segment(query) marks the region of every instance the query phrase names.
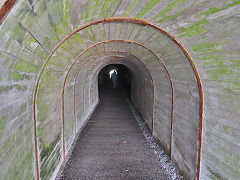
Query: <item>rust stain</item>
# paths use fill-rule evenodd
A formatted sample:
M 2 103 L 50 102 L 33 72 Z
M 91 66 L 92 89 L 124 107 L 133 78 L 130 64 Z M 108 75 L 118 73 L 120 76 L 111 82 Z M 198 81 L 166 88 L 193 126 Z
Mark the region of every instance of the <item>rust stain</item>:
M 175 42 L 182 51 L 188 60 L 194 72 L 195 78 L 196 78 L 196 82 L 198 87 L 199 95 L 199 115 L 198 132 L 198 142 L 197 153 L 196 170 L 196 180 L 199 180 L 200 178 L 200 174 L 201 154 L 202 142 L 202 138 L 203 120 L 203 111 L 204 97 L 203 93 L 202 84 L 199 73 L 194 62 L 187 51 L 186 50 L 176 39 L 172 40 Z
M 39 173 L 38 158 L 38 150 L 37 146 L 38 148 L 37 137 L 37 131 L 36 122 L 36 118 L 34 118 L 33 121 L 34 141 L 34 150 L 35 160 L 36 176 L 37 180 L 39 180 L 39 176 L 40 178 Z M 36 113 L 35 109 L 31 109 L 33 110 L 33 116 L 36 117 Z M 34 99 L 34 103 L 36 102 Z
M 117 59 L 110 59 L 113 61 L 118 61 L 123 59 L 117 58 L 119 59 L 115 58 Z

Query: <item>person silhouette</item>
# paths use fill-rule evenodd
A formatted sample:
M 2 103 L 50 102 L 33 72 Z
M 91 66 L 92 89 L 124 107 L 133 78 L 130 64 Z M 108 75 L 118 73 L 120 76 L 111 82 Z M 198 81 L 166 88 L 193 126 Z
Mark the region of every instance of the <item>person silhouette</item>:
M 112 74 L 111 72 L 111 77 L 114 89 L 116 87 L 117 79 L 117 71 L 115 70 L 113 70 Z

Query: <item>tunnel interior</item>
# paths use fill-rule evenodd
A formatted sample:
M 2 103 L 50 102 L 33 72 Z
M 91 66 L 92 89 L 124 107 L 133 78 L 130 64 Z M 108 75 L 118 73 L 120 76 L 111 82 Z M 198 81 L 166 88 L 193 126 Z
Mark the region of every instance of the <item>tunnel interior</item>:
M 101 101 L 101 92 L 104 86 L 106 86 L 112 89 L 113 85 L 110 75 L 110 73 L 112 70 L 116 70 L 117 72 L 117 88 L 121 88 L 126 97 L 130 99 L 131 91 L 131 75 L 130 71 L 125 65 L 119 64 L 110 64 L 101 69 L 98 76 L 98 80 L 99 96 Z
M 143 119 L 141 115 L 128 97 L 129 85 L 131 78 L 130 74 L 131 70 L 126 65 L 120 64 L 109 64 L 102 68 L 98 74 L 99 94 L 99 103 L 91 116 L 86 123 L 81 131 L 73 150 L 67 162 L 68 162 L 57 178 L 61 180 L 68 179 L 159 179 L 170 180 L 169 174 L 164 171 L 159 157 L 154 154 L 152 147 L 156 147 L 157 143 L 152 137 L 147 124 Z M 109 73 L 116 69 L 117 73 L 117 85 L 114 87 Z M 168 169 L 172 169 L 172 174 L 176 174 L 176 168 L 170 161 L 168 157 Z M 133 84 L 139 84 L 139 79 L 135 79 L 136 82 Z M 136 69 L 131 69 L 133 70 L 132 74 L 136 73 Z M 155 148 L 155 152 L 160 152 L 159 149 Z M 147 141 L 146 134 L 150 137 Z M 124 63 L 123 61 L 117 63 Z M 145 72 L 138 72 L 143 74 Z M 151 111 L 149 113 L 152 115 Z
M 109 65 L 128 67 L 130 84 L 128 91 L 132 102 L 141 114 L 144 121 L 150 129 L 153 136 L 163 148 L 187 180 L 194 179 L 240 179 L 240 146 L 239 142 L 240 136 L 239 110 L 240 104 L 240 57 L 239 50 L 240 38 L 239 34 L 240 0 L 226 0 L 222 1 L 210 0 L 100 0 L 83 1 L 65 0 L 0 0 L 0 179 L 8 180 L 19 179 L 54 179 L 61 166 L 65 163 L 75 139 L 101 101 L 101 94 L 98 90 L 102 82 L 98 83 L 100 70 Z M 127 81 L 120 79 L 122 83 Z

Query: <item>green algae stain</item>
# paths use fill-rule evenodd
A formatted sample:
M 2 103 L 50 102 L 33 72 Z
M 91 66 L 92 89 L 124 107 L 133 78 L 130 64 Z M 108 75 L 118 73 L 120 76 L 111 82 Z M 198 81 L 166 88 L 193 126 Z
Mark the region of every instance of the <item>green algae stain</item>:
M 209 167 L 207 167 L 208 171 L 212 174 L 210 176 L 212 180 L 228 180 L 225 178 L 219 173 L 213 170 Z
M 216 57 L 213 55 L 207 55 L 203 57 L 199 57 L 196 59 L 204 61 L 207 60 L 214 60 Z
M 66 0 L 63 10 L 63 26 L 66 27 L 68 26 L 68 22 L 70 18 L 70 5 L 68 1 L 69 0 Z
M 47 83 L 51 83 L 51 84 L 56 82 L 57 81 L 56 77 L 55 77 L 52 75 L 50 70 L 48 71 L 44 71 L 44 72 L 41 76 L 41 82 L 45 83 L 49 82 Z M 40 85 L 39 87 L 41 87 Z
M 229 72 L 227 68 L 225 67 L 220 67 L 222 68 L 217 68 L 214 70 L 213 70 L 208 71 L 214 74 L 225 74 Z
M 9 58 L 5 58 L 7 59 L 2 62 L 2 66 L 5 67 L 9 64 L 10 59 Z
M 99 6 L 99 0 L 89 0 L 88 3 L 88 7 L 86 11 L 85 18 L 85 23 L 91 21 L 91 16 L 93 17 L 95 16 L 97 11 L 97 7 Z
M 229 169 L 230 173 L 229 173 L 232 178 L 237 179 L 240 177 L 240 172 L 236 169 L 239 169 L 239 162 L 240 158 L 239 155 L 237 155 L 232 152 L 231 152 L 224 150 L 217 150 L 216 153 L 217 154 L 221 157 L 224 161 L 225 162 L 232 167 L 235 167 Z
M 157 4 L 162 0 L 152 0 L 148 2 L 144 7 L 136 16 L 136 18 L 141 18 L 148 12 Z
M 28 87 L 25 85 L 14 84 L 14 85 L 0 86 L 0 94 L 5 92 L 6 93 L 7 93 L 13 89 L 16 88 L 17 90 L 22 92 L 27 90 Z
M 0 94 L 1 94 L 5 92 L 6 93 L 12 90 L 13 88 L 13 86 L 0 86 Z
M 47 58 L 49 55 L 45 50 L 43 50 L 41 46 L 38 46 L 38 47 L 34 49 L 34 53 L 36 53 L 42 60 Z M 41 68 L 38 64 L 38 70 Z
M 60 134 L 59 134 L 54 138 L 53 142 L 47 145 L 43 143 L 43 142 L 40 138 L 40 159 L 42 163 L 40 169 L 40 177 L 43 179 L 49 179 L 49 177 L 57 165 L 59 160 L 60 155 L 60 151 L 59 147 L 57 148 L 55 147 L 59 145 L 58 144 L 60 140 Z M 57 158 L 53 158 L 53 156 L 57 156 Z
M 11 41 L 10 37 L 7 42 L 5 44 L 4 48 L 7 49 L 8 49 L 9 46 L 11 42 Z
M 197 59 L 197 60 L 202 61 L 203 64 L 201 65 L 207 67 L 207 69 L 205 72 L 211 80 L 218 80 L 220 84 L 221 82 L 222 84 L 222 78 L 231 76 L 231 70 L 229 67 L 229 65 L 224 64 L 227 62 L 218 54 L 217 54 L 222 48 L 221 43 L 219 42 L 214 43 L 212 42 L 205 42 L 203 43 L 197 44 L 192 46 L 192 51 L 197 54 L 198 54 Z M 228 89 L 234 90 L 233 86 L 234 87 L 235 87 L 232 82 L 228 81 L 230 84 L 225 84 L 228 88 L 223 90 L 230 90 Z M 232 61 L 227 61 L 228 64 Z
M 234 82 L 232 82 L 232 88 L 236 90 L 240 90 L 240 82 L 238 81 L 239 82 L 236 81 Z
M 43 128 L 38 128 L 37 134 L 39 138 L 43 133 Z
M 225 7 L 219 8 L 215 7 L 211 7 L 207 10 L 196 15 L 196 18 L 201 18 L 203 16 L 208 16 L 216 13 L 227 9 L 237 5 L 240 4 L 240 0 L 236 0 L 232 1 L 228 1 L 232 3 L 226 5 Z
M 103 7 L 98 17 L 101 18 L 106 16 L 108 12 L 107 12 L 111 7 L 112 3 L 113 5 L 114 0 L 105 0 L 104 6 Z
M 93 2 L 94 1 L 90 0 L 88 2 L 88 6 L 86 12 L 85 19 L 85 23 L 89 21 L 90 19 L 90 13 L 93 7 L 94 7 Z
M 30 80 L 31 78 L 32 77 L 28 74 L 22 73 L 24 74 L 22 74 L 18 72 L 13 72 L 12 77 L 13 80 L 24 80 L 25 79 Z
M 9 147 L 14 143 L 14 137 L 12 136 L 6 140 L 4 144 L 1 148 L 0 150 L 0 154 L 2 154 L 7 151 L 8 151 Z
M 240 82 L 238 81 L 234 81 L 232 82 L 228 82 L 229 84 L 228 83 L 229 88 L 231 88 L 233 90 L 240 90 Z
M 99 0 L 95 0 L 95 5 L 93 6 L 95 6 L 94 10 L 92 14 L 92 18 L 96 15 L 99 5 L 100 1 Z
M 107 17 L 111 17 L 115 14 L 114 13 L 119 6 L 122 0 L 115 0 L 113 4 L 112 5 L 112 6 L 109 10 L 107 16 Z
M 49 114 L 48 111 L 48 107 L 44 106 L 40 106 L 42 107 L 38 107 L 38 116 L 37 121 L 41 122 L 44 118 L 45 116 L 42 114 Z
M 20 115 L 25 112 L 26 112 L 27 108 L 27 103 L 23 103 L 22 105 L 21 103 L 20 110 L 19 116 Z
M 15 66 L 15 71 L 23 72 L 30 73 L 34 73 L 36 70 L 36 68 L 32 65 L 25 63 L 27 62 L 21 61 Z
M 84 10 L 82 10 L 80 14 L 80 19 L 84 19 Z
M 221 46 L 220 46 L 221 44 L 219 42 L 215 43 L 210 42 L 207 42 L 203 43 L 195 45 L 192 46 L 192 51 L 198 54 L 202 53 L 213 52 L 217 52 L 218 50 L 218 48 L 219 50 Z M 208 56 L 210 58 L 214 56 Z
M 38 1 L 40 2 L 37 7 L 35 11 L 35 12 L 37 16 L 41 16 L 45 13 L 47 9 L 46 5 L 44 1 Z
M 170 3 L 164 8 L 160 11 L 159 12 L 159 13 L 152 17 L 151 20 L 154 20 L 162 16 L 163 16 L 170 11 L 175 7 L 182 4 L 188 0 L 174 0 L 174 1 Z
M 49 91 L 46 91 L 53 85 L 56 80 L 56 76 L 55 78 L 49 71 L 45 71 L 42 75 L 41 81 L 39 85 L 39 89 L 38 94 L 36 101 L 37 109 L 38 110 L 37 117 L 37 121 L 41 122 L 42 121 L 46 118 L 49 114 L 50 109 L 48 104 L 44 104 L 45 101 L 43 100 L 42 96 L 48 96 Z M 43 92 L 45 93 L 42 93 Z
M 37 43 L 37 42 L 31 35 L 30 37 L 25 39 L 28 46 L 30 47 L 32 43 Z
M 14 29 L 13 31 L 13 35 L 12 36 L 21 44 L 25 38 L 25 34 L 26 34 L 25 30 L 19 22 Z
M 3 116 L 0 121 L 0 131 L 4 129 L 7 121 L 7 116 Z
M 77 34 L 74 36 L 73 37 L 78 43 L 83 45 L 85 48 L 85 44 L 81 36 L 79 35 L 81 34 Z
M 70 6 L 67 0 L 65 3 L 65 4 L 64 6 L 63 0 L 60 1 L 61 10 L 62 14 L 61 15 L 62 22 L 58 23 L 59 24 L 56 24 L 54 29 L 56 33 L 55 32 L 55 36 L 51 38 L 51 40 L 56 42 L 60 41 L 61 36 L 62 38 L 63 32 L 63 27 L 66 27 L 67 28 L 69 19 L 70 17 Z
M 224 61 L 222 59 L 221 61 L 221 56 L 219 55 L 206 55 L 202 57 L 197 57 L 197 59 L 204 62 L 203 65 L 204 66 L 210 66 L 225 67 Z
M 240 64 L 240 59 L 235 59 L 237 60 L 230 60 L 231 63 L 234 63 L 232 64 L 233 68 L 239 68 Z
M 59 39 L 60 41 L 59 36 L 60 38 L 63 33 L 63 30 L 61 26 L 60 25 L 56 25 L 56 38 L 55 36 L 53 40 L 59 41 Z
M 193 5 L 192 3 L 189 7 L 187 7 L 180 11 L 170 16 L 166 16 L 164 15 L 162 19 L 158 20 L 157 23 L 160 23 L 165 21 L 169 19 L 173 19 L 178 17 L 182 14 L 187 10 L 191 8 Z
M 209 24 L 208 20 L 204 19 L 202 20 L 200 20 L 196 22 L 192 25 L 188 27 L 184 28 L 182 28 L 181 33 L 179 36 L 180 37 L 188 36 L 189 37 L 195 36 L 203 33 L 207 31 L 201 26 Z
M 52 43 L 47 36 L 46 38 L 45 36 L 43 43 L 47 49 L 50 49 L 50 47 Z
M 42 105 L 40 102 L 38 97 L 37 100 L 38 101 L 36 101 L 38 113 L 37 114 L 37 121 L 42 122 L 45 117 L 45 116 L 49 114 L 49 109 L 47 105 Z
M 224 131 L 226 131 L 227 133 L 228 126 L 224 125 L 223 126 Z
M 85 28 L 84 30 L 88 36 L 91 41 L 94 42 L 96 41 L 94 36 L 90 28 L 91 28 L 90 26 L 89 28 Z
M 101 24 L 97 24 L 96 26 L 98 30 L 99 30 L 101 35 L 100 36 L 102 41 L 105 40 L 105 33 L 102 29 L 100 25 Z
M 217 12 L 219 12 L 219 8 L 213 7 L 209 8 L 207 11 L 203 12 L 199 13 L 201 14 L 196 15 L 197 18 L 199 18 L 204 15 L 208 16 Z
M 137 5 L 142 1 L 140 0 L 132 0 L 129 4 L 125 10 L 122 15 L 122 17 L 126 17 L 129 16 L 130 12 L 134 10 L 133 9 L 137 7 Z

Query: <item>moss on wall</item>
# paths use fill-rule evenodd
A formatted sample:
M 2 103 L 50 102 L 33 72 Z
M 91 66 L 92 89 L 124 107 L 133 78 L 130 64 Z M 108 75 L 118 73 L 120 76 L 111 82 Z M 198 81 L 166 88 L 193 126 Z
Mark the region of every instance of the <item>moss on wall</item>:
M 40 168 L 40 177 L 43 179 L 49 179 L 51 176 L 53 172 L 58 164 L 60 160 L 60 148 L 58 144 L 59 144 L 60 138 L 61 137 L 60 134 L 57 136 L 56 136 L 52 143 L 51 143 L 47 145 L 42 142 L 40 142 L 40 146 L 41 150 L 40 155 L 40 159 L 42 163 L 41 167 Z
M 122 15 L 120 16 L 125 17 L 129 16 L 130 12 L 133 11 L 134 7 L 135 9 L 136 7 L 140 2 L 142 0 L 134 0 L 130 1 L 130 2 L 127 7 L 124 11 Z
M 136 18 L 141 18 L 148 12 L 157 4 L 162 0 L 152 0 L 148 2 L 143 8 L 136 16 Z
M 186 2 L 188 0 L 172 0 L 174 1 L 170 2 L 162 9 L 155 15 L 151 18 L 151 20 L 155 20 L 160 17 L 163 17 L 175 7 L 182 4 Z
M 1 116 L 0 123 L 0 131 L 4 129 L 7 121 L 7 116 L 3 116 L 2 118 Z
M 203 33 L 206 32 L 206 29 L 203 28 L 203 25 L 205 25 L 209 23 L 208 20 L 204 19 L 202 20 L 200 20 L 196 22 L 192 25 L 188 27 L 184 28 L 183 27 L 181 31 L 181 35 L 179 35 L 179 37 L 183 37 L 186 36 L 190 37 L 198 35 Z

